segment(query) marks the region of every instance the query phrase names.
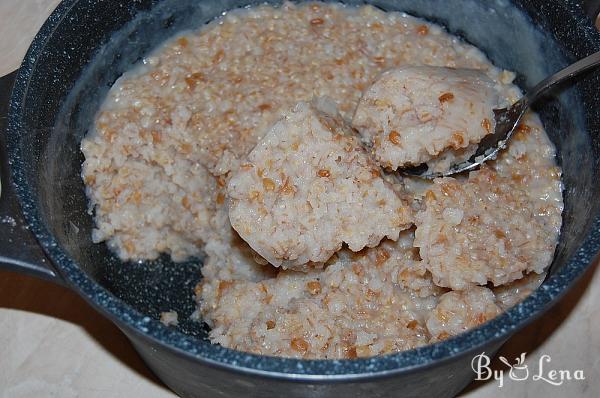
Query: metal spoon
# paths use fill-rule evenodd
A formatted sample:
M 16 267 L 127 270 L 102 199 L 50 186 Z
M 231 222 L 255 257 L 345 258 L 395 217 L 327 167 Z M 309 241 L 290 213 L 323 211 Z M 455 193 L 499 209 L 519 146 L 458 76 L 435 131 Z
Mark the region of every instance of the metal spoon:
M 591 68 L 600 64 L 600 52 L 597 52 L 567 67 L 539 83 L 518 101 L 509 107 L 501 109 L 494 109 L 495 119 L 495 130 L 493 134 L 487 136 L 481 141 L 475 154 L 467 161 L 453 165 L 446 172 L 427 172 L 427 166 L 423 165 L 411 168 L 403 169 L 401 173 L 428 179 L 449 176 L 474 169 L 489 160 L 495 159 L 498 153 L 506 147 L 521 119 L 531 105 L 553 87 L 562 82 L 570 79 Z

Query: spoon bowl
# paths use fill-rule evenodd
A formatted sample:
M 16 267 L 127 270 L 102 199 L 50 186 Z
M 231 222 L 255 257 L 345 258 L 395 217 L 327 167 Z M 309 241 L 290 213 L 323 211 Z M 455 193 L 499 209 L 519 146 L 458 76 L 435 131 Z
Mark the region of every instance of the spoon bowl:
M 600 64 L 600 52 L 596 52 L 567 67 L 543 80 L 519 100 L 509 107 L 500 109 L 494 109 L 495 121 L 494 133 L 486 136 L 482 139 L 475 154 L 468 160 L 451 166 L 445 172 L 430 172 L 425 165 L 403 169 L 402 173 L 407 175 L 430 179 L 450 176 L 475 169 L 489 160 L 494 160 L 500 151 L 507 147 L 510 139 L 517 128 L 520 121 L 531 105 L 557 85 L 574 77 Z

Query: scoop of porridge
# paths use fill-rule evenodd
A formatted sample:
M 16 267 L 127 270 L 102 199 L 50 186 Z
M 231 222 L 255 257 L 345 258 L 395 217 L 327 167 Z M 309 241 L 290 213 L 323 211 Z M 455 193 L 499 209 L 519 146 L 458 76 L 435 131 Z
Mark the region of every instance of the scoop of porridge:
M 494 82 L 482 71 L 471 69 L 459 69 L 425 66 L 421 65 L 402 67 L 384 72 L 365 92 L 360 100 L 353 119 L 353 125 L 358 129 L 365 140 L 372 146 L 374 157 L 384 167 L 395 170 L 400 167 L 432 162 L 445 152 L 455 156 L 470 154 L 468 147 L 478 143 L 484 136 L 491 133 L 495 126 L 493 109 L 499 106 L 499 93 Z
M 432 273 L 436 284 L 461 291 L 472 285 L 484 285 L 490 282 L 497 286 L 522 278 L 524 272 L 534 271 L 540 274 L 550 261 L 554 244 L 554 230 L 547 231 L 543 221 L 537 219 L 536 203 L 513 181 L 497 177 L 486 168 L 472 173 L 468 183 L 462 184 L 453 178 L 437 179 L 425 197 L 425 210 L 418 214 L 415 246 L 419 247 L 421 256 L 426 266 Z M 499 202 L 502 206 L 494 206 L 493 201 Z
M 198 320 L 208 324 L 212 343 L 253 353 L 301 358 L 354 358 L 401 351 L 436 342 L 482 324 L 519 301 L 540 284 L 553 255 L 561 224 L 562 199 L 560 170 L 555 163 L 555 151 L 536 115 L 528 115 L 506 150 L 479 172 L 431 182 L 376 171 L 375 162 L 394 168 L 408 161 L 442 167 L 470 154 L 487 130 L 488 107 L 514 102 L 521 92 L 512 84 L 513 74 L 495 67 L 478 49 L 461 41 L 438 26 L 402 13 L 383 11 L 370 6 L 355 7 L 332 3 L 285 3 L 279 7 L 263 5 L 232 11 L 196 31 L 182 32 L 149 55 L 142 64 L 123 75 L 111 89 L 82 145 L 85 160 L 82 173 L 96 224 L 94 242 L 106 242 L 122 260 L 152 259 L 165 252 L 177 261 L 204 255 L 201 280 L 195 291 Z M 418 119 L 376 108 L 368 87 L 380 87 L 376 95 L 394 102 L 397 95 L 425 99 Z M 399 73 L 416 74 L 427 70 L 437 83 L 421 86 L 412 78 L 407 90 L 394 91 L 385 79 Z M 475 81 L 458 83 L 436 67 L 478 70 Z M 363 151 L 344 121 L 356 114 L 355 121 L 375 152 Z M 455 108 L 465 112 L 451 122 L 462 126 L 459 139 L 451 128 L 433 129 L 435 122 L 445 127 L 447 112 Z M 313 97 L 331 97 L 340 112 L 318 110 L 310 103 Z M 399 125 L 376 127 L 389 121 Z
M 491 290 L 484 287 L 474 287 L 466 291 L 458 292 L 453 291 L 446 293 L 441 296 L 437 305 L 428 316 L 426 322 L 427 328 L 431 335 L 431 341 L 439 341 L 460 333 L 484 323 L 498 315 L 501 311 Z
M 396 240 L 400 231 L 409 227 L 412 223 L 411 210 L 408 204 L 403 202 L 383 178 L 378 167 L 361 147 L 355 134 L 338 114 L 334 104 L 322 99 L 308 103 L 302 102 L 296 105 L 277 122 L 250 153 L 247 159 L 229 181 L 227 192 L 230 199 L 229 215 L 232 226 L 251 247 L 271 264 L 285 268 L 303 269 L 320 266 L 346 243 L 352 251 L 375 246 L 385 237 Z

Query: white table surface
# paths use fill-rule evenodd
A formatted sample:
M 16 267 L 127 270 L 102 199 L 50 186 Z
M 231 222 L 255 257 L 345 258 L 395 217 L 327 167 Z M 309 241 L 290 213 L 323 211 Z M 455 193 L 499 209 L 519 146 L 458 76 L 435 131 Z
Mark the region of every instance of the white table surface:
M 0 271 L 0 398 L 74 397 L 99 398 L 122 397 L 175 397 L 146 367 L 118 329 L 93 310 L 77 295 L 59 286 L 9 272 Z M 461 396 L 466 398 L 519 397 L 600 397 L 600 274 L 597 263 L 567 296 L 541 319 L 532 324 L 509 341 L 500 353 L 512 360 L 523 352 L 528 353 L 526 362 L 532 373 L 537 373 L 539 360 L 542 355 L 549 354 L 553 361 L 545 367 L 545 372 L 551 369 L 583 370 L 586 380 L 565 382 L 562 386 L 554 386 L 542 381 L 521 381 L 507 380 L 501 389 L 495 381 L 472 383 Z M 0 76 L 8 73 L 17 68 L 33 36 L 59 0 L 0 0 Z M 496 369 L 507 369 L 495 361 Z

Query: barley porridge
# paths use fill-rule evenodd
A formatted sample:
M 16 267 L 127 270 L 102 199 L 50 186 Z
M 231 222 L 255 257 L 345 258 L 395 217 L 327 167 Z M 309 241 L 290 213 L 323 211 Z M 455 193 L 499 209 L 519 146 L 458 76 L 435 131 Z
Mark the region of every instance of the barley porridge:
M 230 200 L 229 215 L 232 226 L 249 245 L 272 265 L 297 269 L 319 267 L 346 243 L 354 253 L 366 247 L 376 247 L 384 236 L 397 241 L 400 231 L 412 225 L 411 207 L 399 198 L 390 185 L 382 177 L 379 169 L 359 143 L 354 133 L 337 113 L 335 106 L 326 99 L 317 99 L 312 103 L 300 102 L 284 115 L 249 154 L 247 160 L 232 177 L 228 185 L 227 196 Z
M 113 85 L 81 147 L 85 157 L 82 174 L 95 219 L 94 242 L 105 242 L 123 261 L 153 259 L 165 252 L 176 262 L 205 253 L 202 278 L 195 291 L 198 317 L 209 325 L 211 342 L 235 349 L 269 355 L 303 358 L 356 358 L 406 350 L 439 341 L 486 322 L 525 297 L 540 284 L 553 255 L 561 224 L 562 198 L 560 175 L 553 148 L 536 114 L 528 115 L 508 148 L 497 160 L 470 174 L 428 182 L 381 171 L 374 162 L 387 167 L 386 161 L 363 153 L 348 130 L 338 138 L 357 150 L 349 164 L 324 167 L 318 162 L 269 162 L 269 157 L 284 159 L 291 153 L 318 153 L 325 159 L 343 147 L 322 130 L 318 125 L 297 144 L 285 140 L 303 134 L 284 125 L 291 109 L 314 118 L 313 98 L 328 97 L 340 111 L 334 124 L 342 126 L 351 122 L 363 93 L 377 81 L 382 72 L 410 65 L 474 69 L 497 91 L 500 102 L 513 103 L 521 93 L 512 83 L 515 74 L 494 67 L 478 49 L 466 44 L 437 26 L 401 13 L 385 12 L 369 6 L 353 7 L 329 3 L 284 4 L 279 7 L 263 5 L 230 12 L 196 31 L 183 33 L 165 43 Z M 341 212 L 335 217 L 327 210 L 307 222 L 312 210 L 301 207 L 265 221 L 274 208 L 239 201 L 254 187 L 265 198 L 287 185 L 279 172 L 284 169 L 293 176 L 306 173 L 305 183 L 316 184 L 331 197 L 331 209 Z M 468 156 L 478 138 L 467 136 L 464 143 L 437 148 L 420 161 L 451 162 L 454 157 Z M 288 185 L 300 202 L 310 200 L 308 188 Z M 347 181 L 369 170 L 366 186 L 347 185 Z M 338 196 L 353 191 L 368 198 L 355 203 Z M 277 246 L 302 235 L 305 246 Z M 176 324 L 175 314 L 165 314 L 164 323 Z M 376 114 L 368 110 L 358 128 L 369 128 L 363 121 Z M 325 196 L 317 198 L 316 208 L 324 203 Z M 273 198 L 278 205 L 292 203 Z
M 373 153 L 378 162 L 387 168 L 395 170 L 399 167 L 433 162 L 443 154 L 466 152 L 468 158 L 472 154 L 466 149 L 472 145 L 476 145 L 486 135 L 494 130 L 494 108 L 501 108 L 503 104 L 499 102 L 500 93 L 510 86 L 492 82 L 483 72 L 466 69 L 453 69 L 420 65 L 422 66 L 408 66 L 389 70 L 380 75 L 374 84 L 366 90 L 359 102 L 353 120 L 353 124 L 373 149 Z

